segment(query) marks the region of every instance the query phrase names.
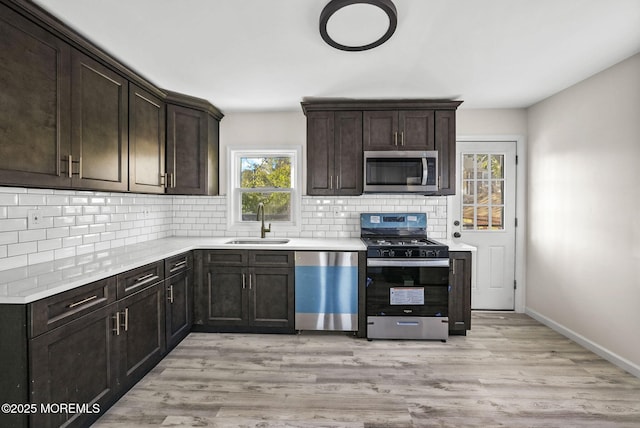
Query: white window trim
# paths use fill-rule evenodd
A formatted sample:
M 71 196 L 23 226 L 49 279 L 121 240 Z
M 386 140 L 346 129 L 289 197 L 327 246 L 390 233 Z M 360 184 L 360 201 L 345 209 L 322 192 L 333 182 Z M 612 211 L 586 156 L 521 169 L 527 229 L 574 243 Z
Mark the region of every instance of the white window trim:
M 245 146 L 235 148 L 227 147 L 227 154 L 229 175 L 227 197 L 227 230 L 248 235 L 259 235 L 260 229 L 258 222 L 241 222 L 241 208 L 240 203 L 241 193 L 238 189 L 240 188 L 240 158 L 245 157 L 251 157 L 268 156 L 272 157 L 283 156 L 291 157 L 292 178 L 291 213 L 292 222 L 277 222 L 271 221 L 272 227 L 271 236 L 283 235 L 281 233 L 299 233 L 301 229 L 301 195 L 302 177 L 300 164 L 302 160 L 302 146 L 290 146 L 279 148 L 267 148 L 256 146 Z

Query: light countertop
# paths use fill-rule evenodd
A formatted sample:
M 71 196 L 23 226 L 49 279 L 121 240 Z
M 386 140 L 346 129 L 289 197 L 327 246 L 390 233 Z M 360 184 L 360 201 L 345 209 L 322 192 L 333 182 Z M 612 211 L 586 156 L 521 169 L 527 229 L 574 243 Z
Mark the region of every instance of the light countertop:
M 194 249 L 259 249 L 331 251 L 365 251 L 366 247 L 359 238 L 338 238 L 334 239 L 308 238 L 286 238 L 290 241 L 285 244 L 228 244 L 227 242 L 240 238 L 226 237 L 203 238 L 173 237 L 99 251 L 63 259 L 8 270 L 0 271 L 0 304 L 25 304 L 105 278 Z
M 227 242 L 241 238 L 225 237 L 199 238 L 172 237 L 104 250 L 68 258 L 8 270 L 0 271 L 0 304 L 25 304 L 142 266 L 154 262 L 195 249 L 273 249 L 295 251 L 365 251 L 366 247 L 359 238 L 287 238 L 289 242 L 282 244 L 231 244 Z M 457 241 L 439 240 L 449 246 L 449 251 L 476 251 L 475 247 Z
M 449 247 L 449 251 L 461 251 L 476 252 L 477 248 L 474 246 L 461 242 L 457 240 L 442 240 L 438 239 L 437 241 L 447 245 Z

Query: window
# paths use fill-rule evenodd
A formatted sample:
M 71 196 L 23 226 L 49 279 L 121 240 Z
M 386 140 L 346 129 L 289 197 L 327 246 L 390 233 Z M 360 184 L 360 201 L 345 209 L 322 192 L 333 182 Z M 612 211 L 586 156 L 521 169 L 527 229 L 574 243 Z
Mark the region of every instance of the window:
M 505 202 L 503 196 L 505 187 L 504 164 L 504 154 L 463 154 L 463 187 L 462 191 L 463 201 L 463 230 L 504 230 L 504 223 Z
M 298 163 L 300 158 L 300 149 L 273 150 L 257 149 L 246 149 L 242 150 L 230 150 L 230 194 L 228 223 L 230 229 L 240 231 L 252 231 L 259 230 L 256 225 L 258 221 L 257 213 L 259 203 L 264 203 L 264 217 L 266 222 L 272 223 L 274 232 L 287 231 L 297 231 L 300 223 L 300 194 L 299 189 L 300 183 Z

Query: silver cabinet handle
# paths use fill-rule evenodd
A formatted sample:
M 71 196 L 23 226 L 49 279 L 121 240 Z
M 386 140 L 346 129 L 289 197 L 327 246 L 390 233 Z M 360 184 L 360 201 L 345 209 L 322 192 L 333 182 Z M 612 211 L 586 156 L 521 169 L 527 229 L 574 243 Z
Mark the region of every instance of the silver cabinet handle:
M 398 146 L 398 133 L 396 132 L 394 132 L 394 145 L 397 146 Z
M 401 146 L 402 146 L 406 145 L 404 143 L 404 134 L 403 130 L 400 134 L 401 138 Z
M 120 312 L 116 312 L 114 315 L 115 327 L 113 330 L 113 331 L 117 337 L 118 336 L 120 335 Z
M 173 285 L 171 285 L 168 290 L 169 294 L 169 298 L 168 299 L 171 304 L 175 303 L 174 302 Z
M 245 274 L 242 274 L 242 288 L 245 289 L 246 287 L 246 281 Z
M 331 174 L 330 179 L 330 190 L 333 190 L 333 177 Z
M 128 331 L 129 315 L 129 313 L 128 308 L 125 308 L 124 313 L 124 323 L 123 328 L 124 326 L 124 331 Z
M 71 153 L 68 157 L 68 177 L 71 178 L 72 178 L 72 166 L 73 162 Z
M 98 298 L 97 294 L 82 300 L 68 305 L 67 308 L 71 309 L 72 308 L 82 305 Z
M 252 274 L 250 274 L 249 277 L 249 288 L 251 291 L 252 287 Z

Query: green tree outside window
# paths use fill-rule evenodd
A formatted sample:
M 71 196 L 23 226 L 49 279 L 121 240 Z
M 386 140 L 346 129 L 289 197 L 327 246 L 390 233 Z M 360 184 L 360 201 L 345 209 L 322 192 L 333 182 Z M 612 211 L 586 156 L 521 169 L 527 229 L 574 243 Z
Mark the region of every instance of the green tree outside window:
M 265 219 L 271 221 L 291 221 L 291 200 L 292 194 L 291 157 L 243 157 L 240 159 L 241 165 L 241 176 L 240 185 L 243 221 L 256 221 L 258 203 L 263 202 L 265 208 Z

